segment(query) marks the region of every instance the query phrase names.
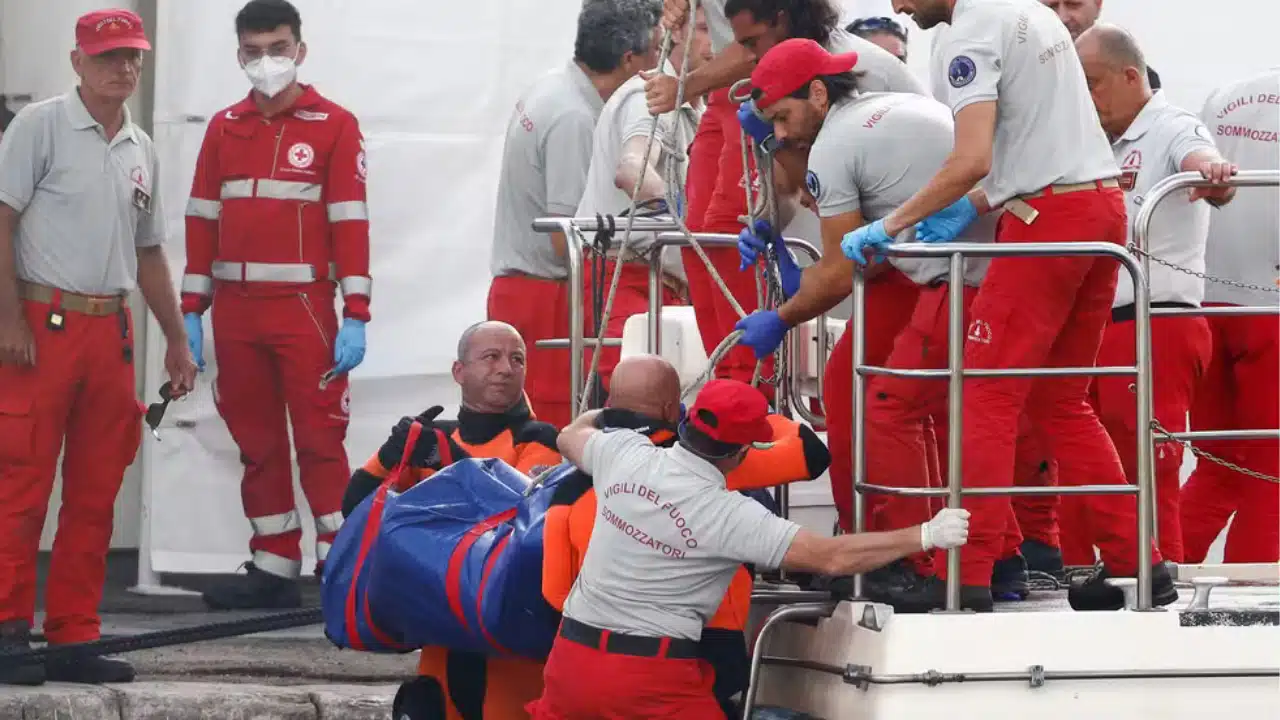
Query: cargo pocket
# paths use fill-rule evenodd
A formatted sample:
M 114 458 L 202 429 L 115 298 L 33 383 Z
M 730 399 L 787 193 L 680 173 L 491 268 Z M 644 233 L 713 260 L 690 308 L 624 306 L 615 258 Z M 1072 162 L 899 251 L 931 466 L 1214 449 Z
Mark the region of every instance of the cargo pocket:
M 34 401 L 30 396 L 0 396 L 0 465 L 29 465 L 34 458 L 35 418 L 33 413 Z

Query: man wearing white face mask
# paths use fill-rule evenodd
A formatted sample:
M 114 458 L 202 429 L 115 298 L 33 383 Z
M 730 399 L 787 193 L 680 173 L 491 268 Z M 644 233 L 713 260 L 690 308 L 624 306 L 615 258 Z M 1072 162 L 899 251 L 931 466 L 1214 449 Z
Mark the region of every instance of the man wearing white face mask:
M 186 217 L 187 262 L 181 298 L 193 354 L 203 368 L 202 313 L 214 304 L 213 343 L 218 365 L 213 397 L 240 452 L 243 465 L 242 500 L 253 531 L 247 577 L 204 594 L 206 603 L 216 609 L 299 607 L 301 525 L 294 500 L 287 416 L 292 425 L 301 484 L 315 520 L 317 561 L 321 564 L 342 521 L 341 502 L 350 470 L 343 445 L 349 418 L 348 373 L 363 360 L 371 290 L 364 142 L 355 116 L 296 80 L 296 68 L 306 57 L 298 11 L 287 0 L 251 0 L 235 17 L 240 62 L 253 88 L 249 96 L 212 117 L 198 160 Z M 338 287 L 345 299 L 340 330 L 334 304 Z

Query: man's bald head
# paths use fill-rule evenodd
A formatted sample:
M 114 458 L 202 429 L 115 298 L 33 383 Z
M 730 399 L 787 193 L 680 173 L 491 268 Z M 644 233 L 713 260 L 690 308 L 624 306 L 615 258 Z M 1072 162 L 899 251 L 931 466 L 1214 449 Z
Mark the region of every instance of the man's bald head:
M 1144 57 L 1134 37 L 1127 31 L 1114 25 L 1098 23 L 1080 35 L 1076 42 L 1076 47 L 1100 123 L 1106 132 L 1114 138 L 1123 135 L 1152 96 Z
M 1106 23 L 1096 23 L 1093 27 L 1083 32 L 1076 41 L 1077 50 L 1082 59 L 1088 55 L 1118 70 L 1130 67 L 1138 70 L 1140 75 L 1145 77 L 1147 68 L 1144 55 L 1138 45 L 1135 37 L 1126 30 L 1118 26 Z
M 526 350 L 524 340 L 516 329 L 505 322 L 486 321 L 470 326 L 461 334 L 457 348 L 457 357 L 452 368 L 453 377 L 460 387 L 463 406 L 475 411 L 487 413 L 499 413 L 507 411 L 520 402 L 524 393 Z
M 465 329 L 458 339 L 456 359 L 463 362 L 467 361 L 477 336 L 482 334 L 489 338 L 501 336 L 514 336 L 523 347 L 523 338 L 515 327 L 507 323 L 499 321 L 483 321 L 474 324 Z
M 681 391 L 679 374 L 671 363 L 658 355 L 639 355 L 628 357 L 620 361 L 613 371 L 610 380 L 608 406 L 627 410 L 672 423 L 678 422 Z

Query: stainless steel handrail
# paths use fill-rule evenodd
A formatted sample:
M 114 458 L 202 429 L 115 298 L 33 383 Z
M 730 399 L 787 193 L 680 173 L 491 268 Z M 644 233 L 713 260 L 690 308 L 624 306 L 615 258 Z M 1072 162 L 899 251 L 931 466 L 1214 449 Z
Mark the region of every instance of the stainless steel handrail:
M 1137 486 L 1079 486 L 1069 493 L 1060 488 L 1037 494 L 1137 494 L 1138 536 L 1137 610 L 1151 611 L 1152 535 L 1154 506 L 1150 499 L 1154 482 L 1151 472 L 1153 450 L 1151 420 L 1152 414 L 1150 366 L 1150 311 L 1146 280 L 1138 261 L 1121 246 L 1100 242 L 996 244 L 982 243 L 894 244 L 886 252 L 895 257 L 948 258 L 950 263 L 949 282 L 951 288 L 962 288 L 965 257 L 1111 256 L 1124 265 L 1132 277 L 1135 289 L 1135 325 L 1137 361 L 1128 371 L 1135 375 L 1138 433 Z M 949 417 L 948 484 L 945 490 L 950 508 L 959 508 L 964 495 L 1000 495 L 1033 494 L 1014 492 L 1014 488 L 962 488 L 963 379 L 980 375 L 963 367 L 964 329 L 963 292 L 951 292 L 949 298 L 948 413 Z M 865 357 L 865 280 L 862 272 L 854 272 L 853 288 L 853 445 L 854 531 L 865 532 L 865 503 L 863 492 L 884 490 L 883 486 L 869 486 L 864 482 L 866 470 L 864 440 L 865 376 L 884 369 L 865 365 Z M 946 586 L 946 611 L 953 612 L 960 610 L 960 548 L 948 550 L 948 574 Z M 1020 376 L 1053 375 L 1053 369 L 1021 368 Z M 862 576 L 854 577 L 854 596 L 861 596 Z M 1094 368 L 1070 368 L 1071 374 L 1093 374 Z M 942 494 L 917 490 L 900 494 L 921 495 Z
M 1149 278 L 1151 270 L 1151 256 L 1147 253 L 1151 224 L 1155 213 L 1162 202 L 1179 190 L 1213 185 L 1196 172 L 1183 172 L 1166 177 L 1149 190 L 1146 197 L 1141 201 L 1138 214 L 1133 218 L 1131 232 L 1132 242 L 1141 257 L 1143 274 Z M 1258 306 L 1199 308 L 1151 308 L 1151 317 L 1211 315 L 1271 315 L 1280 314 L 1280 305 Z M 1246 171 L 1238 174 L 1232 178 L 1230 184 L 1239 187 L 1260 187 L 1280 185 L 1280 171 Z M 1266 431 L 1215 431 L 1214 439 L 1253 439 L 1247 433 L 1268 432 L 1267 438 L 1280 438 L 1280 429 Z M 1152 531 L 1154 542 L 1159 543 L 1159 527 L 1157 522 Z M 1153 484 L 1152 505 L 1157 505 L 1158 487 Z

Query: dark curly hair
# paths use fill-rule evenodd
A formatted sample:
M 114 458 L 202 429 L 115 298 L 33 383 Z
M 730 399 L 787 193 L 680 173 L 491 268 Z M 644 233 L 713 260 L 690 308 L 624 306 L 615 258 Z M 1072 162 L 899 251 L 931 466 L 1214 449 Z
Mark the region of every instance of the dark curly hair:
M 725 7 L 725 15 L 730 18 L 744 11 L 750 12 L 757 22 L 775 22 L 780 13 L 785 13 L 788 19 L 790 37 L 811 39 L 823 46 L 827 45 L 833 30 L 839 26 L 840 12 L 830 0 L 727 0 Z

